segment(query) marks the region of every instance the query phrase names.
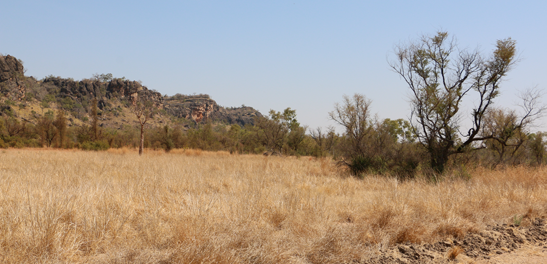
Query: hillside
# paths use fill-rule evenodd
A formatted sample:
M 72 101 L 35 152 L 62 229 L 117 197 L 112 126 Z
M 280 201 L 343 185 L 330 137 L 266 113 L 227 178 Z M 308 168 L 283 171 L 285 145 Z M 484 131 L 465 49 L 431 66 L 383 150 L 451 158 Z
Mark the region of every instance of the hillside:
M 227 108 L 219 105 L 207 95 L 185 95 L 177 94 L 173 96 L 163 95 L 142 85 L 140 82 L 128 80 L 121 78 L 100 78 L 84 79 L 79 81 L 68 78 L 49 76 L 41 80 L 26 76 L 22 61 L 10 55 L 0 56 L 0 115 L 11 115 L 21 120 L 32 123 L 49 111 L 65 110 L 70 126 L 80 126 L 89 122 L 92 103 L 96 98 L 99 111 L 99 119 L 101 127 L 106 127 L 120 129 L 127 125 L 134 125 L 136 119 L 130 108 L 131 97 L 144 96 L 146 101 L 152 102 L 158 112 L 149 124 L 153 126 L 168 124 L 176 124 L 188 127 L 195 124 L 208 122 L 241 125 L 254 124 L 254 117 L 261 117 L 261 113 L 251 107 L 244 106 Z

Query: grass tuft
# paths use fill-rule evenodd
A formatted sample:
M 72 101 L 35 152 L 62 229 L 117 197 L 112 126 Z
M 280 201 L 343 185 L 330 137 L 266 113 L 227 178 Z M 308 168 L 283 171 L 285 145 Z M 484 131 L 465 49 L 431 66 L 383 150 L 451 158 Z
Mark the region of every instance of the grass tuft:
M 463 253 L 464 253 L 464 251 L 461 247 L 457 246 L 453 246 L 448 253 L 448 259 L 451 260 L 455 260 L 457 257 L 459 255 Z

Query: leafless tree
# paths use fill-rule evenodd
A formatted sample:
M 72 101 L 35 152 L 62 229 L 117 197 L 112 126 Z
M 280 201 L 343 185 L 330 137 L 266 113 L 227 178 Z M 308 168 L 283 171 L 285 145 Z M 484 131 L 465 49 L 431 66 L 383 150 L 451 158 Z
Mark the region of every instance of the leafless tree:
M 531 89 L 524 92 L 520 96 L 522 102 L 521 106 L 523 111 L 520 117 L 515 110 L 508 110 L 497 108 L 492 108 L 487 111 L 484 124 L 481 130 L 481 137 L 488 138 L 485 142 L 486 148 L 494 152 L 496 156 L 496 160 L 493 165 L 495 166 L 501 163 L 505 163 L 512 159 L 515 162 L 515 159 L 525 142 L 528 140 L 529 130 L 535 120 L 540 117 L 545 110 L 545 105 L 540 102 L 541 92 L 536 89 Z
M 152 119 L 155 112 L 155 107 L 153 102 L 147 101 L 145 99 L 142 91 L 136 94 L 136 96 L 132 97 L 132 102 L 131 111 L 134 113 L 138 120 L 140 125 L 140 138 L 139 151 L 139 155 L 142 155 L 143 151 L 144 143 L 144 127 L 147 122 Z
M 352 156 L 364 156 L 367 148 L 367 138 L 373 131 L 373 124 L 370 113 L 370 106 L 372 102 L 363 95 L 359 94 L 356 94 L 351 97 L 344 96 L 342 104 L 336 103 L 334 111 L 330 112 L 329 115 L 330 119 L 331 119 L 345 128 L 345 134 L 351 149 L 349 154 Z

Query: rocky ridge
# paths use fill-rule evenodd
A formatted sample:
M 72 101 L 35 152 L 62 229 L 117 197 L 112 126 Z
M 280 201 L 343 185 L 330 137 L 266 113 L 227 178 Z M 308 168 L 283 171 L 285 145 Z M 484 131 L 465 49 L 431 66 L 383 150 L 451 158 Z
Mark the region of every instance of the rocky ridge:
M 24 68 L 21 61 L 10 55 L 0 57 L 0 88 L 1 100 L 0 113 L 8 111 L 17 116 L 17 105 L 23 108 L 27 105 L 32 105 L 33 116 L 39 116 L 37 109 L 54 108 L 52 104 L 69 112 L 74 118 L 82 120 L 89 116 L 92 100 L 96 99 L 102 115 L 103 126 L 120 127 L 125 123 L 130 124 L 127 118 L 114 122 L 107 122 L 120 115 L 129 113 L 130 102 L 140 97 L 148 102 L 152 102 L 162 116 L 161 120 L 185 120 L 197 124 L 211 121 L 228 124 L 237 124 L 241 126 L 248 124 L 254 124 L 254 118 L 262 116 L 261 113 L 251 107 L 226 108 L 219 105 L 207 95 L 183 95 L 179 94 L 172 96 L 163 95 L 142 85 L 140 82 L 127 80 L 123 78 L 113 78 L 107 81 L 96 79 L 86 79 L 78 81 L 68 78 L 49 76 L 39 81 L 31 77 L 24 76 Z

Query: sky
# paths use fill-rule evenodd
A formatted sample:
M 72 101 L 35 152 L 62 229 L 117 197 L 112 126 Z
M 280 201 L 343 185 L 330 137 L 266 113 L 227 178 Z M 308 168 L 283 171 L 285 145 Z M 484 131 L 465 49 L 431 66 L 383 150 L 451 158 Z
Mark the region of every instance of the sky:
M 266 115 L 270 109 L 281 111 L 288 107 L 295 109 L 299 123 L 314 128 L 335 125 L 327 116 L 337 102 L 341 102 L 344 95 L 363 94 L 372 101 L 372 110 L 379 118 L 408 119 L 410 115 L 409 90 L 405 83 L 389 66 L 395 46 L 444 30 L 457 39 L 460 48 L 477 49 L 486 57 L 493 51 L 497 40 L 511 38 L 516 40 L 519 61 L 502 84 L 501 95 L 494 106 L 518 109 L 518 93 L 531 88 L 547 90 L 547 1 L 466 1 L 282 1 L 46 1 L 3 1 L 0 19 L 0 54 L 11 55 L 23 60 L 27 75 L 39 79 L 52 75 L 78 80 L 91 77 L 96 73 L 112 73 L 114 77 L 125 77 L 131 80 L 139 80 L 147 87 L 168 95 L 181 94 L 208 94 L 221 106 L 251 106 Z M 547 130 L 544 117 L 537 122 L 538 130 Z M 474 102 L 471 95 L 466 105 L 472 106 Z

